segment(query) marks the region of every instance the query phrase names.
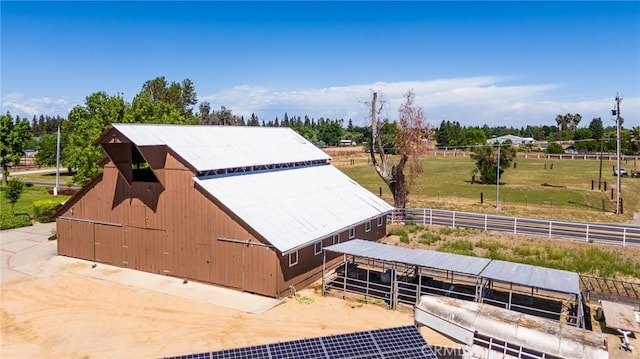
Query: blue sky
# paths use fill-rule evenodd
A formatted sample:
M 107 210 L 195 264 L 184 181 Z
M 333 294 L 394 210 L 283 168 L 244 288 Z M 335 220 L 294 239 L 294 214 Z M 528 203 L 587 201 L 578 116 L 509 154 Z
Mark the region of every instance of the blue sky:
M 458 121 L 463 125 L 517 126 L 554 124 L 556 114 L 581 113 L 585 127 L 593 117 L 602 117 L 605 124 L 613 124 L 610 113 L 617 92 L 624 97 L 621 107 L 626 127 L 640 125 L 640 2 L 204 2 L 1 2 L 1 111 L 22 116 L 65 114 L 92 92 L 122 93 L 130 102 L 145 81 L 164 75 L 169 81 L 193 80 L 200 101 L 208 101 L 214 109 L 224 106 L 245 117 L 255 112 L 264 121 L 288 115 L 352 119 L 355 125 L 367 123 L 366 103 L 374 90 L 381 93 L 387 105 L 383 115 L 395 120 L 403 95 L 412 88 L 430 123 L 437 125 L 444 120 Z

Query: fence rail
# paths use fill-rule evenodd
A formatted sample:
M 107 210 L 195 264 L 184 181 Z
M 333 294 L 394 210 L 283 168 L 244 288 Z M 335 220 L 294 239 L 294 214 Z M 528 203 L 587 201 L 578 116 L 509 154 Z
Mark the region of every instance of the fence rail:
M 618 297 L 624 297 L 636 299 L 640 299 L 640 283 L 628 282 L 615 279 L 604 278 L 586 275 L 580 275 L 580 285 L 582 290 L 592 293 L 596 293 L 610 295 Z
M 640 247 L 640 227 L 627 225 L 619 225 L 573 222 L 547 220 L 463 212 L 432 209 L 397 209 L 392 212 L 391 223 L 401 222 L 428 225 L 439 225 L 505 232 L 516 234 L 540 236 L 550 238 L 560 238 L 620 245 L 624 246 L 635 246 Z

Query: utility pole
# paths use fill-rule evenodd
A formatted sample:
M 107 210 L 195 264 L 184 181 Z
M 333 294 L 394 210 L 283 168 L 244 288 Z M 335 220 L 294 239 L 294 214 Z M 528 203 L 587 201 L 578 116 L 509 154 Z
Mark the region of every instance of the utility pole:
M 60 125 L 58 125 L 57 132 L 56 153 L 56 177 L 55 186 L 53 190 L 54 194 L 54 195 L 58 195 L 60 184 L 60 146 L 61 138 Z
M 600 150 L 600 156 L 599 161 L 600 159 L 599 168 L 599 173 L 598 190 L 601 190 L 602 180 L 602 175 L 603 155 L 603 140 L 604 140 L 601 135 L 600 142 L 601 143 Z
M 500 175 L 500 143 L 497 139 L 496 142 L 498 147 L 497 156 L 497 167 L 496 174 L 497 178 L 496 185 L 496 209 L 499 210 L 499 195 Z
M 620 103 L 623 99 L 617 94 L 615 99 L 616 103 L 616 109 L 612 110 L 612 114 L 616 115 L 616 126 L 617 132 L 616 136 L 617 154 L 617 163 L 616 161 L 617 171 L 616 202 L 616 214 L 622 214 L 621 201 L 621 150 L 621 121 L 622 119 L 620 115 Z

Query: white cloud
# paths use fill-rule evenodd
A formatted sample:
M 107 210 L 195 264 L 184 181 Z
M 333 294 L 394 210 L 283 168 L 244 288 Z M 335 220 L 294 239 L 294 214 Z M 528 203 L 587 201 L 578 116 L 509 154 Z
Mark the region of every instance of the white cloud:
M 566 94 L 572 91 L 568 84 L 517 84 L 517 79 L 510 77 L 484 76 L 478 77 L 440 79 L 428 81 L 378 82 L 366 84 L 287 90 L 247 85 L 241 85 L 204 95 L 205 90 L 200 89 L 200 101 L 209 101 L 214 110 L 224 106 L 235 114 L 247 117 L 254 113 L 263 121 L 273 120 L 277 115 L 281 120 L 285 112 L 290 116 L 302 116 L 352 119 L 355 125 L 365 125 L 368 120 L 369 110 L 366 105 L 373 91 L 379 92 L 387 106 L 382 116 L 397 120 L 397 110 L 406 92 L 411 89 L 415 92 L 417 104 L 423 107 L 428 121 L 437 126 L 444 120 L 457 121 L 466 126 L 506 126 L 521 127 L 529 125 L 554 125 L 556 114 L 579 113 L 584 117 L 581 125 L 586 126 L 593 117 L 601 117 L 606 127 L 610 122 L 610 112 L 614 104 L 613 97 L 578 99 L 567 99 Z M 7 94 L 2 97 L 2 111 L 29 116 L 42 114 L 66 116 L 72 107 L 82 101 L 73 101 L 68 98 L 26 98 L 20 94 Z M 625 127 L 637 126 L 640 115 L 640 98 L 624 98 L 621 111 L 626 120 Z
M 10 112 L 13 116 L 18 115 L 22 117 L 33 117 L 34 115 L 38 116 L 41 114 L 53 116 L 59 115 L 63 117 L 67 116 L 72 107 L 81 102 L 78 101 L 74 101 L 67 97 L 53 98 L 49 97 L 27 98 L 22 94 L 18 93 L 9 93 L 2 96 L 1 101 L 1 109 L 2 113 Z
M 393 120 L 397 118 L 397 110 L 406 92 L 411 88 L 416 94 L 416 103 L 424 108 L 428 121 L 437 126 L 443 120 L 457 121 L 466 126 L 481 125 L 500 126 L 552 125 L 557 114 L 580 113 L 583 117 L 584 125 L 594 117 L 602 117 L 605 123 L 613 103 L 613 98 L 586 99 L 577 101 L 558 101 L 556 92 L 567 91 L 565 84 L 509 84 L 514 78 L 485 76 L 480 77 L 443 79 L 428 81 L 382 82 L 322 88 L 300 89 L 292 91 L 280 91 L 275 89 L 245 85 L 203 96 L 200 99 L 211 102 L 213 107 L 224 105 L 236 114 L 246 116 L 255 113 L 262 119 L 270 120 L 277 116 L 281 118 L 286 111 L 290 115 L 352 119 L 357 124 L 366 124 L 369 111 L 364 103 L 370 101 L 372 90 L 381 93 L 387 107 L 383 115 Z M 627 117 L 637 119 L 640 114 L 639 98 L 624 99 Z

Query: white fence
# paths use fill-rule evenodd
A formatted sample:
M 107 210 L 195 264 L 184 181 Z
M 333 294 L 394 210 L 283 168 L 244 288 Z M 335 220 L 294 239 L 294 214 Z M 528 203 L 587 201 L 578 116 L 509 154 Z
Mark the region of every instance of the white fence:
M 629 246 L 640 246 L 640 227 L 627 225 L 602 224 L 558 221 L 484 214 L 432 209 L 396 209 L 391 216 L 391 223 L 403 222 L 427 225 L 440 225 L 454 227 L 473 228 L 477 229 L 506 232 L 517 234 L 541 236 L 551 238 L 563 238 L 588 242 L 596 242 Z

